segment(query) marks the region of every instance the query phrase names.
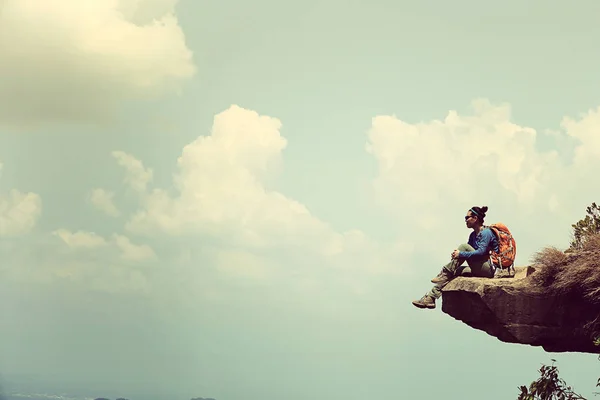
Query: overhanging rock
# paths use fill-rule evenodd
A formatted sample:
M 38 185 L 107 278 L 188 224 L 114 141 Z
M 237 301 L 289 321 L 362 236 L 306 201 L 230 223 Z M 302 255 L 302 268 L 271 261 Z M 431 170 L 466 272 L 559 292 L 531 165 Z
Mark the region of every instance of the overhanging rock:
M 464 277 L 459 277 L 448 283 L 442 291 L 442 311 L 476 329 L 484 331 L 504 342 L 540 346 L 545 350 L 551 352 L 573 352 L 600 353 L 600 347 L 594 345 L 592 337 L 585 328 L 586 324 L 600 316 L 600 307 L 584 300 L 555 295 L 549 296 L 538 290 L 534 290 L 529 284 L 529 277 L 535 273 L 535 267 L 516 267 L 516 275 L 512 278 L 495 279 Z

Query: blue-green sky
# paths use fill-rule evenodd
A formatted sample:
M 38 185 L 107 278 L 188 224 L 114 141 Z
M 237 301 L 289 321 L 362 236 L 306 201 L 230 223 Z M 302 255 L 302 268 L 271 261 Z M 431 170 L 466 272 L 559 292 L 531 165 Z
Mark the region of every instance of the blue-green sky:
M 496 2 L 316 1 L 116 0 L 112 1 L 6 0 L 0 3 L 0 193 L 1 309 L 0 370 L 6 381 L 46 382 L 64 390 L 99 390 L 88 395 L 159 396 L 166 398 L 214 397 L 218 400 L 411 398 L 516 399 L 518 386 L 535 379 L 539 366 L 556 357 L 564 379 L 589 396 L 600 372 L 594 355 L 549 354 L 538 348 L 503 343 L 436 310 L 417 310 L 409 302 L 422 296 L 453 249 L 468 238 L 462 215 L 473 205 L 489 205 L 487 222 L 504 221 L 517 237 L 519 266 L 528 264 L 534 252 L 546 246 L 567 247 L 571 225 L 600 194 L 591 182 L 600 163 L 600 59 L 595 49 L 600 37 L 599 2 Z

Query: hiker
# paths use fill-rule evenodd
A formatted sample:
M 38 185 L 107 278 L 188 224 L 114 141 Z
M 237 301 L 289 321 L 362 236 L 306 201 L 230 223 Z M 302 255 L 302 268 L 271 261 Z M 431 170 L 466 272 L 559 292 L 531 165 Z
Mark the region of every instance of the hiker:
M 499 251 L 499 246 L 498 239 L 492 230 L 484 226 L 484 221 L 488 208 L 487 206 L 479 207 L 474 206 L 467 213 L 465 217 L 466 226 L 474 231 L 469 236 L 467 244 L 462 244 L 455 250 L 451 253 L 451 261 L 443 267 L 441 271 L 431 282 L 435 284 L 431 290 L 420 299 L 412 302 L 417 308 L 422 308 L 435 309 L 435 300 L 442 296 L 441 289 L 449 282 L 457 276 L 469 276 L 490 278 L 494 277 L 495 268 L 490 262 L 490 250 Z M 467 260 L 467 266 L 461 266 Z

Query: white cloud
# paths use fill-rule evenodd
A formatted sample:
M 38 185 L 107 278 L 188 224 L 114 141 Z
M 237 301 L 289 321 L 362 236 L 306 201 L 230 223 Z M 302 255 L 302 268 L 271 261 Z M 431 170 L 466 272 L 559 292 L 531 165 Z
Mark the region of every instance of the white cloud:
M 58 237 L 68 246 L 72 248 L 96 248 L 104 246 L 108 244 L 106 240 L 102 237 L 93 232 L 78 231 L 73 233 L 65 229 L 60 229 L 53 232 L 53 236 L 54 235 Z
M 108 262 L 104 263 L 99 261 L 80 257 L 64 258 L 54 258 L 53 260 L 44 262 L 44 270 L 37 269 L 30 271 L 26 277 L 20 278 L 30 284 L 32 279 L 51 284 L 56 287 L 60 287 L 66 283 L 75 284 L 77 288 L 92 291 L 115 294 L 120 293 L 135 294 L 148 294 L 152 289 L 152 285 L 147 275 L 141 270 L 121 265 L 115 262 Z
M 181 82 L 193 76 L 195 72 L 191 51 L 187 48 L 184 36 L 174 12 L 175 0 L 119 0 L 66 2 L 62 0 L 3 0 L 0 16 L 0 106 L 0 124 L 26 126 L 55 121 L 83 121 L 102 122 L 111 116 L 116 106 L 124 100 L 148 98 L 178 89 Z
M 574 165 L 581 170 L 598 166 L 600 158 L 600 135 L 598 135 L 598 129 L 600 126 L 600 106 L 596 109 L 581 115 L 579 120 L 569 117 L 562 118 L 561 126 L 566 132 L 568 136 L 578 140 L 581 144 L 575 149 Z
M 129 185 L 133 189 L 139 192 L 143 192 L 146 190 L 147 186 L 153 179 L 153 173 L 151 169 L 146 169 L 143 164 L 132 155 L 119 151 L 112 152 L 113 157 L 117 160 L 118 164 L 126 169 L 125 183 Z
M 31 231 L 36 224 L 41 214 L 42 204 L 40 196 L 34 193 L 23 193 L 14 189 L 9 192 L 8 196 L 0 196 L 0 236 L 18 236 L 23 235 Z
M 137 296 L 151 293 L 152 287 L 154 268 L 148 268 L 156 258 L 151 248 L 146 245 L 133 244 L 127 237 L 117 234 L 106 237 L 90 231 L 71 231 L 67 229 L 57 229 L 49 236 L 34 236 L 26 241 L 14 241 L 10 247 L 0 246 L 0 255 L 3 260 L 0 272 L 3 281 L 12 283 L 18 286 L 28 287 L 40 285 L 50 287 L 57 291 L 74 289 L 78 291 L 130 294 Z
M 92 249 L 105 247 L 109 246 L 119 251 L 120 257 L 123 260 L 135 262 L 141 262 L 156 259 L 156 255 L 150 246 L 146 245 L 135 245 L 128 237 L 118 234 L 114 234 L 110 241 L 101 236 L 93 232 L 80 231 L 74 232 L 64 229 L 58 229 L 52 233 L 59 238 L 69 247 L 75 249 L 81 248 L 86 249 Z
M 121 250 L 121 257 L 125 260 L 137 262 L 152 260 L 156 258 L 155 254 L 151 247 L 147 245 L 137 245 L 132 243 L 130 239 L 125 236 L 116 234 L 113 237 L 114 244 Z
M 179 0 L 122 0 L 117 2 L 118 4 L 117 9 L 125 18 L 127 20 L 137 25 L 145 25 L 151 23 L 156 19 L 166 15 L 172 13 L 178 1 Z
M 231 250 L 218 252 L 215 260 L 216 268 L 223 272 L 227 275 L 235 277 L 249 278 L 255 280 L 260 280 L 265 279 L 273 273 L 273 269 L 277 267 L 268 257 L 261 257 L 251 252 L 242 250 L 230 249 Z
M 201 136 L 186 146 L 178 160 L 178 169 L 174 177 L 174 190 L 154 189 L 140 195 L 141 208 L 131 216 L 126 225 L 126 230 L 137 235 L 152 236 L 162 234 L 178 237 L 196 237 L 199 245 L 207 241 L 220 248 L 213 260 L 221 271 L 230 274 L 236 271 L 241 275 L 253 276 L 260 280 L 277 268 L 291 270 L 309 264 L 326 265 L 330 267 L 349 268 L 357 267 L 364 270 L 381 271 L 397 269 L 397 265 L 380 255 L 407 256 L 412 250 L 410 246 L 400 247 L 393 245 L 394 251 L 385 245 L 375 243 L 359 231 L 337 232 L 324 221 L 311 214 L 307 207 L 275 190 L 268 189 L 269 181 L 280 169 L 282 153 L 288 142 L 280 135 L 281 121 L 234 105 L 215 116 L 210 136 Z M 120 152 L 118 161 L 127 168 L 127 181 L 141 192 L 152 176 L 141 162 Z M 362 263 L 349 262 L 348 254 L 361 258 Z
M 557 212 L 575 204 L 570 195 L 590 187 L 572 178 L 590 168 L 593 158 L 580 158 L 570 167 L 554 151 L 544 152 L 537 150 L 537 131 L 510 122 L 510 108 L 506 105 L 496 106 L 481 100 L 475 102 L 472 115 L 459 115 L 451 110 L 444 120 L 410 124 L 391 116 L 374 117 L 367 148 L 379 164 L 379 173 L 373 182 L 379 203 L 397 218 L 397 241 L 390 243 L 377 242 L 360 230 L 338 232 L 300 203 L 271 188 L 269 180 L 280 171 L 282 154 L 288 142 L 280 133 L 282 125 L 279 120 L 234 105 L 215 116 L 210 135 L 199 137 L 184 148 L 178 160 L 172 189 L 149 189 L 154 173 L 132 155 L 116 150 L 112 155 L 125 170 L 125 182 L 138 193 L 140 208 L 129 217 L 124 229 L 131 234 L 156 237 L 164 249 L 171 247 L 174 259 L 185 253 L 183 264 L 189 265 L 190 283 L 200 281 L 208 271 L 241 278 L 238 282 L 265 282 L 276 277 L 291 276 L 299 289 L 326 291 L 325 282 L 336 280 L 358 295 L 373 293 L 363 272 L 410 275 L 429 273 L 409 259 L 415 254 L 431 254 L 431 260 L 439 258 L 439 265 L 433 267 L 433 274 L 445 262 L 450 251 L 468 236 L 460 214 L 473 204 L 490 205 L 490 218 L 506 222 L 516 235 L 521 257 L 565 233 L 563 227 L 581 215 L 583 207 Z M 125 236 L 113 235 L 109 242 L 123 260 L 142 261 L 156 258 L 154 251 L 147 245 L 133 245 Z M 566 132 L 560 135 L 579 139 L 587 152 L 593 152 L 594 140 L 585 132 L 593 132 L 595 114 L 577 121 L 565 120 Z M 549 223 L 550 213 L 555 226 L 552 236 L 539 237 L 539 227 Z M 314 282 L 316 270 L 334 271 L 329 281 Z M 198 254 L 207 258 L 196 271 Z M 585 204 L 592 201 L 579 196 L 579 201 Z
M 545 166 L 557 161 L 557 152 L 541 154 L 535 150 L 536 133 L 533 129 L 516 125 L 510 121 L 510 110 L 508 105 L 494 106 L 484 99 L 473 102 L 474 116 L 461 116 L 451 110 L 443 121 L 434 120 L 428 123 L 409 124 L 393 116 L 379 116 L 374 119 L 370 130 L 367 151 L 375 157 L 379 164 L 379 174 L 374 183 L 383 200 L 388 200 L 390 206 L 401 212 L 412 212 L 417 209 L 426 209 L 444 199 L 448 202 L 466 202 L 483 196 L 488 198 L 501 193 L 522 205 L 531 204 L 546 181 Z M 402 207 L 392 206 L 400 203 Z
M 90 193 L 89 200 L 93 206 L 104 213 L 109 216 L 116 217 L 120 215 L 119 211 L 115 205 L 113 199 L 115 193 L 104 190 L 105 189 L 96 188 Z
M 596 172 L 600 167 L 600 141 L 597 132 L 600 127 L 600 109 L 591 111 L 577 119 L 565 118 L 562 123 L 563 132 L 549 132 L 557 143 L 576 142 L 573 162 L 569 164 L 557 150 L 541 152 L 536 145 L 536 140 L 543 139 L 534 129 L 512 123 L 508 104 L 494 105 L 486 100 L 475 100 L 472 115 L 461 115 L 451 110 L 444 119 L 412 124 L 393 116 L 378 116 L 373 119 L 366 148 L 378 163 L 379 171 L 372 184 L 379 204 L 396 217 L 400 226 L 409 226 L 435 236 L 421 237 L 426 243 L 442 240 L 454 246 L 460 242 L 461 216 L 471 205 L 488 205 L 493 219 L 507 222 L 517 236 L 521 256 L 527 255 L 541 246 L 566 242 L 570 225 L 584 215 L 586 205 L 596 201 L 599 193 L 593 184 Z M 545 235 L 539 235 L 539 228 L 545 226 Z
M 36 225 L 42 211 L 42 202 L 39 195 L 31 192 L 24 193 L 12 188 L 7 195 L 0 195 L 0 236 L 10 237 L 19 236 L 29 233 Z M 0 176 L 4 166 L 0 161 Z
M 331 230 L 326 224 L 313 216 L 305 206 L 275 191 L 266 190 L 264 184 L 270 173 L 279 164 L 281 153 L 287 142 L 280 134 L 281 121 L 233 106 L 215 117 L 211 136 L 202 136 L 185 147 L 178 161 L 179 170 L 175 177 L 176 197 L 172 197 L 164 190 L 156 189 L 144 201 L 144 208 L 134 215 L 127 225 L 128 230 L 141 234 L 159 230 L 173 235 L 198 233 L 227 237 L 234 242 L 258 248 L 293 242 L 300 246 L 322 246 L 315 238 L 331 237 Z M 142 169 L 140 162 L 131 160 L 127 163 L 136 165 L 136 172 Z

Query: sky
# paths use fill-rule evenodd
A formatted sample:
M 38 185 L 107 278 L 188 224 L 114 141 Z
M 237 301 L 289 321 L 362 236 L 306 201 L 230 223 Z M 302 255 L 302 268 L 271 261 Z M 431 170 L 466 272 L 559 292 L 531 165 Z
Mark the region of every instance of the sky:
M 600 55 L 594 49 L 600 37 L 598 1 L 422 2 L 371 0 L 307 0 L 303 2 L 208 0 L 0 0 L 0 374 L 5 384 L 99 396 L 171 400 L 210 396 L 218 400 L 411 398 L 516 399 L 519 387 L 537 378 L 539 366 L 556 358 L 562 377 L 584 395 L 591 396 L 600 368 L 595 355 L 546 353 L 541 348 L 503 343 L 444 314 L 441 310 L 419 310 L 409 302 L 422 296 L 453 249 L 468 239 L 463 216 L 472 205 L 489 206 L 486 222 L 504 222 L 517 240 L 517 265 L 528 265 L 535 252 L 547 246 L 568 247 L 572 223 L 585 216 L 585 207 L 600 200 L 593 172 L 600 167 Z

